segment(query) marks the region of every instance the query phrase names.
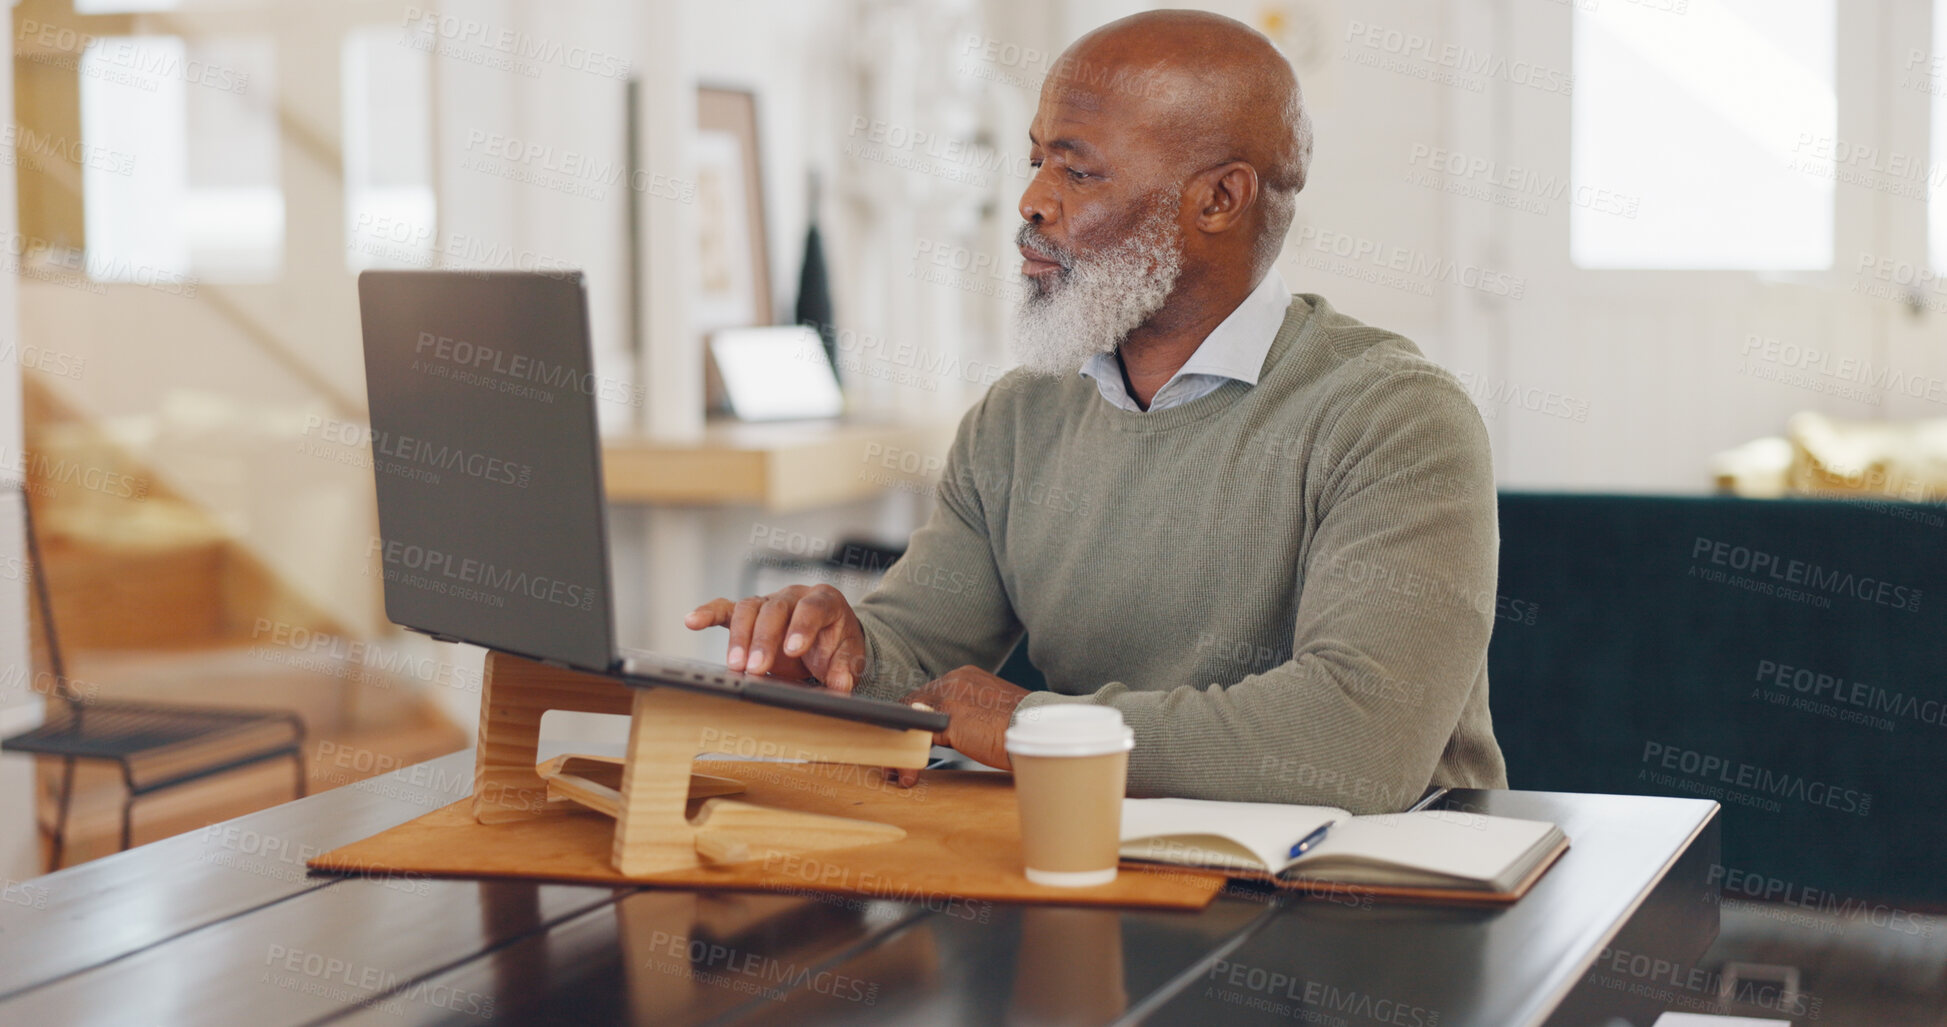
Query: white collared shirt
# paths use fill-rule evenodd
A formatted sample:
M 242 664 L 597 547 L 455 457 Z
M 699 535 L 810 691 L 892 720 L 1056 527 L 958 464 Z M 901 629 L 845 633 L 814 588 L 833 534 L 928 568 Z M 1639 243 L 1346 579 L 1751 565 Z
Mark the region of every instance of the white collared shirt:
M 1213 392 L 1229 379 L 1255 385 L 1293 296 L 1275 267 L 1268 272 L 1254 290 L 1203 341 L 1190 357 L 1152 397 L 1150 413 L 1189 402 Z M 1093 380 L 1102 396 L 1114 405 L 1129 412 L 1143 412 L 1126 390 L 1118 354 L 1109 353 L 1092 355 L 1078 373 Z

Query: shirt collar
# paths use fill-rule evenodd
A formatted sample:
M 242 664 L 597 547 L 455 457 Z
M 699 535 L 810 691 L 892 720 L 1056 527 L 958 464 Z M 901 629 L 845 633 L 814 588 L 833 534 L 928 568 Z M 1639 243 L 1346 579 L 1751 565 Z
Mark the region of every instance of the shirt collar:
M 1157 391 L 1158 398 L 1177 381 L 1193 374 L 1235 380 L 1255 386 L 1293 297 L 1276 267 L 1267 272 L 1255 289 L 1203 341 L 1181 368 Z M 1121 365 L 1115 353 L 1098 353 L 1087 359 L 1079 373 L 1094 380 L 1105 399 L 1125 410 L 1140 410 L 1125 388 Z

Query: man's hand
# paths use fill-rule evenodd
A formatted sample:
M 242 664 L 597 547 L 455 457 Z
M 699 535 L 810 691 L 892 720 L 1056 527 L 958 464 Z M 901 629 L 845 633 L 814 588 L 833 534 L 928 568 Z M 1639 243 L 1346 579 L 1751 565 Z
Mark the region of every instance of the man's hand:
M 1015 709 L 1030 692 L 977 667 L 964 665 L 902 697 L 901 702 L 908 704 L 920 703 L 950 716 L 951 722 L 946 730 L 935 734 L 935 743 L 951 747 L 981 763 L 1001 769 L 1012 769 L 1003 741 Z M 919 774 L 917 769 L 901 768 L 896 771 L 900 785 L 909 787 L 917 783 Z
M 798 680 L 815 679 L 835 691 L 850 693 L 864 672 L 865 644 L 862 627 L 844 595 L 830 585 L 792 585 L 766 596 L 749 597 L 736 602 L 718 597 L 688 614 L 684 624 L 694 631 L 722 625 L 730 628 L 726 665 L 731 670 Z

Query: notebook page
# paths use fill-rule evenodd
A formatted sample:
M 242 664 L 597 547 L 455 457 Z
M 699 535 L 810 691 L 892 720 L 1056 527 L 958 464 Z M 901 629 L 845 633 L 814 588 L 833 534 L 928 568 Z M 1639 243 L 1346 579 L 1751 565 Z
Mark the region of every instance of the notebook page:
M 1391 864 L 1466 881 L 1491 881 L 1535 846 L 1555 826 L 1544 822 L 1437 811 L 1364 816 L 1336 824 L 1323 842 L 1293 863 L 1293 873 L 1329 876 L 1333 866 L 1354 866 L 1374 863 Z
M 1121 830 L 1122 854 L 1134 858 L 1157 859 L 1180 863 L 1207 862 L 1225 864 L 1231 861 L 1197 859 L 1198 851 L 1214 847 L 1199 840 L 1226 839 L 1253 855 L 1259 866 L 1274 870 L 1285 865 L 1290 847 L 1326 822 L 1335 822 L 1334 834 L 1350 820 L 1347 811 L 1331 807 L 1163 798 L 1165 799 L 1124 799 Z

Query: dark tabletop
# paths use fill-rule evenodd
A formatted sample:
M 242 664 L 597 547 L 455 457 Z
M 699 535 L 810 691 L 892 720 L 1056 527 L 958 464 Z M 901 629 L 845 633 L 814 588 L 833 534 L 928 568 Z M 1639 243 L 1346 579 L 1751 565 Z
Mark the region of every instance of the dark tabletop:
M 1197 913 L 1017 906 L 934 896 L 899 902 L 833 896 L 655 890 L 509 881 L 330 877 L 307 873 L 304 860 L 464 797 L 472 785 L 470 750 L 7 887 L 0 903 L 0 1024 L 635 1023 L 1300 1023 L 1409 1025 L 1610 1024 L 1612 1016 L 1643 1016 L 1625 995 L 1668 987 L 1715 937 L 1716 804 L 1698 799 L 1458 790 L 1446 802 L 1454 808 L 1556 822 L 1573 847 L 1515 906 L 1490 909 L 1393 905 L 1343 895 L 1295 899 L 1238 887 Z

